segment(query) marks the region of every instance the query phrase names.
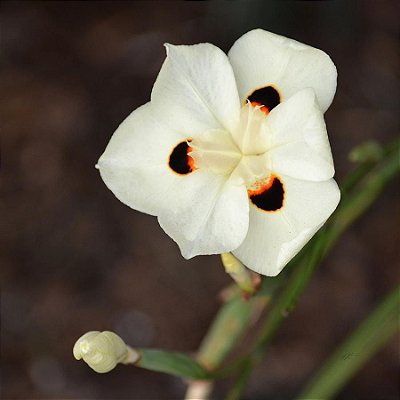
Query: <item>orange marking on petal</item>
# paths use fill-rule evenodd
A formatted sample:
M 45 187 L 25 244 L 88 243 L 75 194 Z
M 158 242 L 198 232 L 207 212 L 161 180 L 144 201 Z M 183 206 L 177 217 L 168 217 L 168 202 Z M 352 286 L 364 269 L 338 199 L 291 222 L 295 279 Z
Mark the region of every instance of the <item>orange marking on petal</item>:
M 198 169 L 195 165 L 195 160 L 188 154 L 194 150 L 190 147 L 188 147 L 187 150 L 188 164 L 192 172 L 193 171 L 197 169 Z
M 285 193 L 285 189 L 283 183 L 279 177 L 275 175 L 271 175 L 268 179 L 263 179 L 255 183 L 252 188 L 248 190 L 248 195 L 251 202 L 258 208 L 264 211 L 270 212 L 274 212 L 280 210 L 284 205 Z
M 259 106 L 261 111 L 263 111 L 267 116 L 269 113 L 269 109 L 267 107 L 260 103 L 255 101 L 251 101 L 251 105 L 254 107 Z
M 261 194 L 272 186 L 273 182 L 276 177 L 275 175 L 271 175 L 269 178 L 265 178 L 261 180 L 256 182 L 253 186 L 253 189 L 248 189 L 248 194 L 249 196 L 253 196 Z

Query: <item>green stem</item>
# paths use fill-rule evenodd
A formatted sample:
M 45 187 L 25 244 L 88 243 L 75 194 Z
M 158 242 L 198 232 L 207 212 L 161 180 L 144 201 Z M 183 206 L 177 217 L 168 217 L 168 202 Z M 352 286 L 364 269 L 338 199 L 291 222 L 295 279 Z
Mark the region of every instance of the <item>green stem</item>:
M 342 233 L 370 207 L 379 196 L 386 185 L 399 173 L 398 148 L 398 143 L 393 150 L 381 164 L 377 165 L 363 180 L 358 186 L 355 194 L 343 200 L 332 219 L 313 241 L 311 245 L 311 252 L 309 258 L 301 257 L 287 285 L 278 298 L 260 330 L 260 333 L 249 356 L 249 361 L 226 399 L 232 400 L 239 399 L 252 369 L 261 362 L 265 352 L 276 332 L 289 312 L 294 308 L 300 296 L 309 282 L 315 268 L 327 254 Z
M 250 326 L 255 323 L 268 304 L 272 296 L 282 283 L 282 276 L 263 280 L 257 295 L 246 300 L 241 295 L 241 291 L 235 293 L 234 297 L 224 304 L 218 312 L 207 333 L 203 340 L 197 353 L 196 359 L 209 370 L 212 375 L 217 377 L 226 376 L 228 371 L 234 370 L 242 365 L 241 361 L 235 362 L 226 368 L 214 371 L 222 363 L 244 335 Z
M 219 366 L 229 353 L 242 337 L 250 324 L 265 306 L 268 300 L 266 295 L 261 297 L 254 297 L 247 301 L 239 297 L 225 304 L 218 313 L 209 331 L 203 340 L 197 355 L 197 360 L 208 369 L 212 370 Z
M 248 328 L 265 307 L 269 300 L 270 296 L 266 295 L 254 297 L 246 300 L 236 293 L 236 296 L 222 306 L 214 320 L 197 353 L 196 359 L 202 365 L 211 373 L 214 379 L 228 375 L 240 365 L 236 363 L 228 368 L 216 372 L 212 372 L 221 364 L 243 336 Z M 195 394 L 199 400 L 206 400 L 211 392 L 213 387 L 213 382 L 208 383 L 196 381 L 190 381 L 188 385 L 186 396 L 187 400 Z
M 240 399 L 241 394 L 244 390 L 253 368 L 254 368 L 255 361 L 251 358 L 247 358 L 243 364 L 243 366 L 242 371 L 231 390 L 228 394 L 225 400 L 231 400 Z
M 315 377 L 307 386 L 298 398 L 301 399 L 332 399 L 341 389 L 356 373 L 379 349 L 383 347 L 399 328 L 399 322 L 398 315 L 400 304 L 400 287 L 398 287 L 387 296 L 383 301 L 363 323 L 343 342 L 326 362 Z

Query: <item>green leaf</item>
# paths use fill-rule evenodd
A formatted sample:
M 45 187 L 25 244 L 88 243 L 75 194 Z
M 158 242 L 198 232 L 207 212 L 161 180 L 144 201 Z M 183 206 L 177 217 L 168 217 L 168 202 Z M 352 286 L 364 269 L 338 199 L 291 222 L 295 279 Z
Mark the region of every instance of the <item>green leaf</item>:
M 337 349 L 324 365 L 298 398 L 301 399 L 332 399 L 354 375 L 393 335 L 399 328 L 398 314 L 400 303 L 400 288 L 395 288 L 373 312 Z
M 191 357 L 179 352 L 171 352 L 153 349 L 146 349 L 142 348 L 140 349 L 135 349 L 140 355 L 140 359 L 135 365 L 139 367 L 153 371 L 162 372 L 177 376 L 184 378 L 195 379 L 209 379 L 209 372 Z

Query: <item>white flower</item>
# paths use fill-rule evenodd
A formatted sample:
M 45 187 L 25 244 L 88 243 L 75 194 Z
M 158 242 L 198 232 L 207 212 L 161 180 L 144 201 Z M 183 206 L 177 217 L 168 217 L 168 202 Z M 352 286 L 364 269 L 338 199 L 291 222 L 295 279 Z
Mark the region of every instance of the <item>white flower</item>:
M 134 111 L 118 128 L 98 163 L 101 175 L 106 184 L 121 201 L 134 209 L 156 216 L 164 231 L 177 242 L 184 257 L 231 252 L 252 270 L 268 276 L 275 276 L 319 229 L 335 209 L 341 195 L 334 179 L 334 167 L 323 115 L 331 103 L 336 89 L 336 69 L 330 58 L 320 50 L 262 30 L 254 30 L 241 37 L 233 46 L 227 56 L 218 48 L 208 43 L 186 46 L 166 45 L 167 56 L 152 90 L 151 101 Z

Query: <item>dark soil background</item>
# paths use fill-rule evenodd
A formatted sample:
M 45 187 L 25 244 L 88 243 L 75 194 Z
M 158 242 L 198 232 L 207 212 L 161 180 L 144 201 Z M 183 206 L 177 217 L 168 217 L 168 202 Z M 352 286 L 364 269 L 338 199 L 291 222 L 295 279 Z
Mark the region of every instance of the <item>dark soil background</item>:
M 170 376 L 122 366 L 105 375 L 96 374 L 83 363 L 73 360 L 72 347 L 76 339 L 87 330 L 114 330 L 133 346 L 149 346 L 189 352 L 195 351 L 219 305 L 217 293 L 230 282 L 216 256 L 183 260 L 175 243 L 165 235 L 154 218 L 128 209 L 106 188 L 94 166 L 117 126 L 133 109 L 149 100 L 151 89 L 165 55 L 163 43 L 188 44 L 209 41 L 228 51 L 235 39 L 257 26 L 324 49 L 336 63 L 339 73 L 338 93 L 326 116 L 339 182 L 351 168 L 347 156 L 352 147 L 370 138 L 385 142 L 398 135 L 399 83 L 398 64 L 399 4 L 395 1 L 342 1 L 317 2 L 244 1 L 224 2 L 2 2 L 0 108 L 3 129 L 1 223 L 1 270 L 2 290 L 1 307 L 2 399 L 182 399 L 185 387 L 181 380 Z M 316 274 L 294 313 L 288 318 L 263 363 L 254 374 L 243 399 L 292 399 L 332 349 L 356 326 L 399 279 L 399 194 L 393 184 L 365 217 L 351 228 Z M 395 339 L 373 358 L 340 395 L 338 399 L 397 399 L 398 343 Z M 222 398 L 223 386 L 218 386 L 215 398 Z

